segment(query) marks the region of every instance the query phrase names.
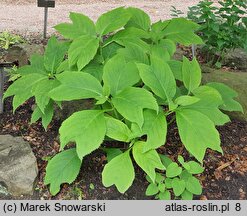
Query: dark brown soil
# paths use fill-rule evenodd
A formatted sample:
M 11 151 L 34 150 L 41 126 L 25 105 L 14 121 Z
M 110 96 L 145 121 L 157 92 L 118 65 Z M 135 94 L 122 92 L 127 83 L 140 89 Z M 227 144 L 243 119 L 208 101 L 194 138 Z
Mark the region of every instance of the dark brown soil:
M 101 173 L 106 161 L 104 153 L 98 150 L 85 158 L 83 164 L 80 174 L 77 179 L 72 185 L 64 184 L 59 194 L 54 197 L 51 196 L 47 187 L 43 183 L 47 159 L 57 153 L 59 149 L 58 130 L 61 122 L 53 120 L 46 133 L 40 123 L 29 125 L 32 109 L 33 100 L 30 100 L 22 106 L 13 114 L 12 111 L 11 100 L 7 99 L 5 105 L 5 113 L 0 115 L 0 134 L 10 134 L 14 136 L 21 136 L 29 142 L 38 161 L 39 173 L 35 192 L 33 196 L 14 197 L 0 195 L 0 199 L 114 199 L 153 199 L 153 197 L 145 197 L 145 191 L 147 184 L 144 173 L 136 167 L 136 177 L 133 186 L 123 195 L 118 192 L 115 187 L 105 188 L 101 182 Z M 204 161 L 205 171 L 199 178 L 203 185 L 203 195 L 196 197 L 198 199 L 215 199 L 219 200 L 236 199 L 246 199 L 247 187 L 247 122 L 233 121 L 224 126 L 218 128 L 221 134 L 222 144 L 224 155 L 219 154 L 209 150 Z M 170 126 L 166 145 L 159 151 L 169 154 L 172 158 L 176 158 L 178 154 L 183 154 L 186 158 L 190 157 L 181 144 L 175 124 Z

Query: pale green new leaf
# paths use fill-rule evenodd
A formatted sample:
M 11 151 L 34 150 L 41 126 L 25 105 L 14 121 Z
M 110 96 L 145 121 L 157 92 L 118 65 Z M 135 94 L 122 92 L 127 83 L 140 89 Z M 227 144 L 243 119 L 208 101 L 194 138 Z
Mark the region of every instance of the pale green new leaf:
M 106 121 L 107 128 L 106 135 L 107 136 L 115 140 L 121 141 L 124 142 L 128 142 L 130 141 L 130 137 L 132 132 L 131 131 L 126 124 L 125 124 L 119 120 L 116 119 L 111 117 L 105 117 Z
M 182 193 L 181 198 L 182 196 L 182 200 L 192 200 L 193 198 L 193 194 L 187 190 L 186 190 Z
M 172 181 L 172 186 L 175 196 L 179 196 L 184 192 L 186 185 L 185 181 L 178 178 L 174 178 Z
M 151 60 L 151 66 L 149 66 L 142 64 L 138 64 L 140 75 L 143 81 L 155 94 L 161 98 L 170 102 L 176 93 L 176 84 L 175 79 L 171 70 L 168 64 L 164 62 L 160 59 L 152 57 Z
M 238 111 L 243 112 L 243 109 L 240 103 L 233 99 L 238 96 L 238 93 L 226 85 L 222 83 L 210 82 L 212 83 L 207 83 L 207 86 L 209 86 L 217 90 L 221 95 L 223 102 L 224 102 L 219 108 L 223 110 L 230 111 Z
M 183 57 L 182 73 L 182 77 L 184 85 L 188 90 L 190 92 L 191 92 L 196 89 L 200 85 L 201 81 L 201 71 L 200 66 L 196 59 L 194 59 L 190 62 L 186 57 Z
M 102 143 L 106 133 L 106 124 L 104 116 L 102 110 L 86 110 L 78 112 L 73 114 L 67 119 L 63 122 L 59 130 L 60 136 L 61 146 L 61 150 L 64 146 L 70 142 L 76 142 L 76 150 L 79 158 L 82 159 L 86 155 L 90 154 L 94 150 L 98 149 L 101 144 Z
M 146 31 L 148 31 L 150 29 L 151 25 L 151 21 L 149 15 L 145 13 L 145 12 L 140 9 L 131 7 L 130 7 L 126 9 L 127 11 L 131 16 L 130 20 L 128 22 L 125 27 L 133 27 L 145 30 Z
M 66 23 L 62 23 L 54 27 L 60 33 L 66 38 L 71 39 L 75 39 L 83 35 L 89 35 L 93 36 L 94 34 L 96 37 L 96 32 L 94 22 L 86 16 L 82 14 L 70 12 L 70 19 L 71 19 L 73 23 L 72 24 Z
M 113 96 L 114 96 L 118 93 L 117 92 L 122 90 L 126 88 L 126 87 L 130 87 L 137 83 L 140 79 L 140 77 L 136 65 L 132 62 L 127 63 L 124 57 L 120 55 L 116 55 L 107 62 L 104 67 L 103 79 L 104 83 L 110 87 L 110 91 Z
M 101 98 L 103 95 L 103 89 L 100 83 L 96 78 L 91 75 L 87 73 L 79 72 L 64 72 L 61 74 L 57 75 L 57 79 L 61 82 L 61 85 L 49 92 L 49 96 L 54 100 L 59 101 L 67 101 L 80 99 L 95 98 Z
M 123 193 L 128 190 L 128 189 L 132 184 L 135 177 L 135 174 L 133 165 L 129 154 L 129 150 L 119 155 L 114 158 L 109 162 L 106 164 L 102 173 L 102 182 L 105 187 L 109 187 L 115 184 L 119 192 Z
M 128 21 L 130 18 L 130 14 L 122 7 L 120 7 L 105 13 L 101 15 L 98 19 L 96 23 L 96 29 L 97 33 L 101 35 L 101 36 L 117 30 L 124 26 Z
M 161 192 L 159 193 L 158 198 L 161 200 L 170 200 L 171 198 L 171 196 L 170 191 L 166 190 L 167 191 Z
M 163 112 L 159 112 L 158 115 L 155 111 L 151 110 L 147 110 L 149 109 L 145 110 L 144 111 L 144 118 L 143 131 L 147 136 L 147 140 L 143 150 L 146 152 L 152 149 L 155 149 L 165 144 L 166 140 L 167 128 L 167 122 L 165 116 Z
M 202 187 L 198 179 L 193 176 L 192 176 L 188 178 L 186 182 L 186 189 L 193 194 L 200 195 L 201 195 L 202 191 Z
M 166 175 L 168 178 L 172 178 L 177 176 L 181 174 L 182 170 L 182 168 L 178 166 L 178 164 L 174 162 L 173 162 L 169 164 L 166 169 Z
M 79 71 L 80 70 L 81 70 L 93 59 L 97 52 L 99 45 L 99 39 L 95 37 L 87 35 L 84 35 L 74 40 L 70 46 L 68 53 L 69 64 L 70 66 L 77 65 Z
M 204 170 L 204 168 L 198 163 L 194 161 L 190 161 L 185 164 L 188 164 L 190 168 L 189 168 L 188 172 L 192 174 L 199 174 L 203 172 Z
M 151 109 L 157 111 L 158 111 L 158 105 L 155 99 L 152 94 L 148 91 L 142 88 L 130 87 L 128 87 L 123 90 L 113 97 L 112 101 L 114 106 L 121 115 L 130 121 L 138 124 L 140 128 L 141 128 L 144 122 L 143 111 L 144 108 Z
M 47 167 L 46 168 L 46 174 L 44 182 L 46 185 L 50 184 L 50 191 L 52 195 L 56 195 L 60 190 L 60 185 L 64 183 L 68 183 L 70 184 L 75 180 L 79 173 L 81 165 L 81 161 L 78 157 L 76 153 L 75 149 L 70 149 L 62 152 L 53 157 L 48 163 Z
M 148 196 L 152 196 L 158 193 L 159 191 L 159 189 L 157 185 L 153 183 L 152 183 L 150 184 L 149 184 L 146 190 L 145 195 Z
M 189 109 L 182 109 L 176 111 L 176 119 L 178 127 L 180 137 L 185 147 L 197 160 L 202 161 L 204 157 L 207 148 L 210 148 L 219 152 L 223 152 L 220 146 L 220 137 L 218 132 L 215 127 L 213 122 L 209 118 L 203 114 L 197 111 Z
M 166 169 L 165 168 L 161 161 L 159 156 L 156 150 L 151 150 L 147 152 L 143 153 L 143 149 L 146 144 L 147 143 L 139 141 L 135 143 L 133 147 L 133 156 L 136 162 L 144 171 L 151 179 L 154 183 L 155 181 L 156 175 L 155 170 L 156 168 L 162 170 Z
M 46 69 L 49 73 L 52 73 L 56 71 L 60 64 L 62 62 L 67 51 L 69 46 L 69 43 L 65 43 L 65 42 L 62 43 L 57 40 L 55 36 L 54 36 L 49 39 L 48 44 L 45 51 L 44 58 L 44 65 Z

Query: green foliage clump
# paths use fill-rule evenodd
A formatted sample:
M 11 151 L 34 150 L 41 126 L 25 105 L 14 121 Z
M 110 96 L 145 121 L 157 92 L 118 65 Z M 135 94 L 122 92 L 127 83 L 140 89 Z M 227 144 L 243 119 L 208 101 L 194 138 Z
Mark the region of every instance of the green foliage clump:
M 12 34 L 7 31 L 3 31 L 5 32 L 0 33 L 0 48 L 7 50 L 8 50 L 10 46 L 21 43 L 25 42 L 24 41 L 19 35 Z
M 151 196 L 156 195 L 155 198 L 162 200 L 171 200 L 171 191 L 176 199 L 191 200 L 193 199 L 193 194 L 198 195 L 202 194 L 202 187 L 198 179 L 194 175 L 201 174 L 205 169 L 198 163 L 194 161 L 185 162 L 183 157 L 179 155 L 178 158 L 180 165 L 178 163 L 174 162 L 168 157 L 164 155 L 160 155 L 161 160 L 166 169 L 163 173 L 156 172 L 155 182 L 153 182 L 147 174 L 146 178 L 149 184 L 146 190 L 146 195 Z
M 218 6 L 214 6 L 213 1 L 205 0 L 198 3 L 198 5 L 189 8 L 188 18 L 196 22 L 201 24 L 199 31 L 203 40 L 204 40 L 205 44 L 204 48 L 206 52 L 208 52 L 207 60 L 216 66 L 220 67 L 225 55 L 229 50 L 233 50 L 236 48 L 243 48 L 247 50 L 247 19 L 245 16 L 247 12 L 247 0 L 232 0 L 218 1 Z
M 84 15 L 76 13 L 70 13 L 71 23 L 62 23 L 55 27 L 68 41 L 59 43 L 54 36 L 49 41 L 44 56 L 34 55 L 31 59 L 31 64 L 18 69 L 21 77 L 12 84 L 5 93 L 4 97 L 13 96 L 13 106 L 15 110 L 30 97 L 34 97 L 37 105 L 32 115 L 32 123 L 41 118 L 45 129 L 51 121 L 54 111 L 54 104 L 60 105 L 64 101 L 71 101 L 83 99 L 94 99 L 94 109 L 77 111 L 64 121 L 59 129 L 60 137 L 60 152 L 49 161 L 46 170 L 45 184 L 50 185 L 50 190 L 53 195 L 59 193 L 61 183 L 72 183 L 76 178 L 80 170 L 84 157 L 101 147 L 104 140 L 114 140 L 123 143 L 122 148 L 104 148 L 108 162 L 105 166 L 102 175 L 103 184 L 107 187 L 115 185 L 122 194 L 133 184 L 135 176 L 133 161 L 147 174 L 153 183 L 155 183 L 157 170 L 163 171 L 167 168 L 162 162 L 162 157 L 158 154 L 157 149 L 165 144 L 168 127 L 167 119 L 171 115 L 175 116 L 172 121 L 176 120 L 181 140 L 185 147 L 198 161 L 202 162 L 207 148 L 222 152 L 220 145 L 220 136 L 215 126 L 224 124 L 231 119 L 220 110 L 229 110 L 242 111 L 241 105 L 234 101 L 235 92 L 229 88 L 229 95 L 224 93 L 225 85 L 201 85 L 201 69 L 196 59 L 190 60 L 184 57 L 182 61 L 173 60 L 177 42 L 184 45 L 202 44 L 201 38 L 194 33 L 201 26 L 181 17 L 151 24 L 150 17 L 140 9 L 120 7 L 101 15 L 96 23 Z M 71 142 L 76 143 L 72 149 L 67 147 Z

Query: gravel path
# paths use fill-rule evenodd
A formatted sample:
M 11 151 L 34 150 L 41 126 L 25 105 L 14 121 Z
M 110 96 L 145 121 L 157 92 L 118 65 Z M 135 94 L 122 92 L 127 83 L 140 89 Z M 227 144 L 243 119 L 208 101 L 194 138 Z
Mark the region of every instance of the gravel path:
M 69 22 L 68 16 L 70 11 L 83 13 L 96 20 L 99 15 L 108 10 L 116 7 L 123 6 L 132 6 L 141 8 L 148 13 L 151 17 L 153 21 L 170 18 L 170 10 L 172 5 L 181 10 L 185 12 L 189 6 L 194 5 L 200 1 L 198 0 L 132 0 L 75 0 L 71 1 L 65 0 L 56 0 L 56 8 L 52 9 L 49 9 L 49 21 L 48 33 L 54 33 L 52 26 L 62 22 Z M 14 31 L 23 34 L 27 34 L 32 33 L 41 34 L 43 27 L 43 17 L 44 9 L 36 7 L 36 0 L 13 0 L 9 3 L 11 1 L 4 0 L 0 0 L 0 32 L 4 30 Z

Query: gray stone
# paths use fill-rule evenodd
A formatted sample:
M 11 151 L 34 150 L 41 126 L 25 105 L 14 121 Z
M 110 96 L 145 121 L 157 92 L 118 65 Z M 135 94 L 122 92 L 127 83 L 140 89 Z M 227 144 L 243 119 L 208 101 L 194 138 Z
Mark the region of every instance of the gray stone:
M 224 62 L 223 60 L 223 65 L 235 68 L 247 72 L 247 51 L 243 49 L 239 48 L 233 51 L 229 51 L 225 57 Z
M 25 44 L 25 43 L 23 44 L 15 45 L 10 48 L 7 52 L 4 57 L 4 60 L 7 62 L 18 62 L 18 65 L 21 66 L 27 65 L 30 58 L 33 54 L 38 54 L 42 55 L 44 53 L 44 49 L 43 45 L 31 44 Z
M 35 181 L 38 173 L 38 171 L 36 159 L 28 142 L 24 141 L 21 137 L 15 137 L 8 135 L 0 135 L 0 184 L 6 187 L 9 193 L 14 196 L 27 195 L 32 195 Z

